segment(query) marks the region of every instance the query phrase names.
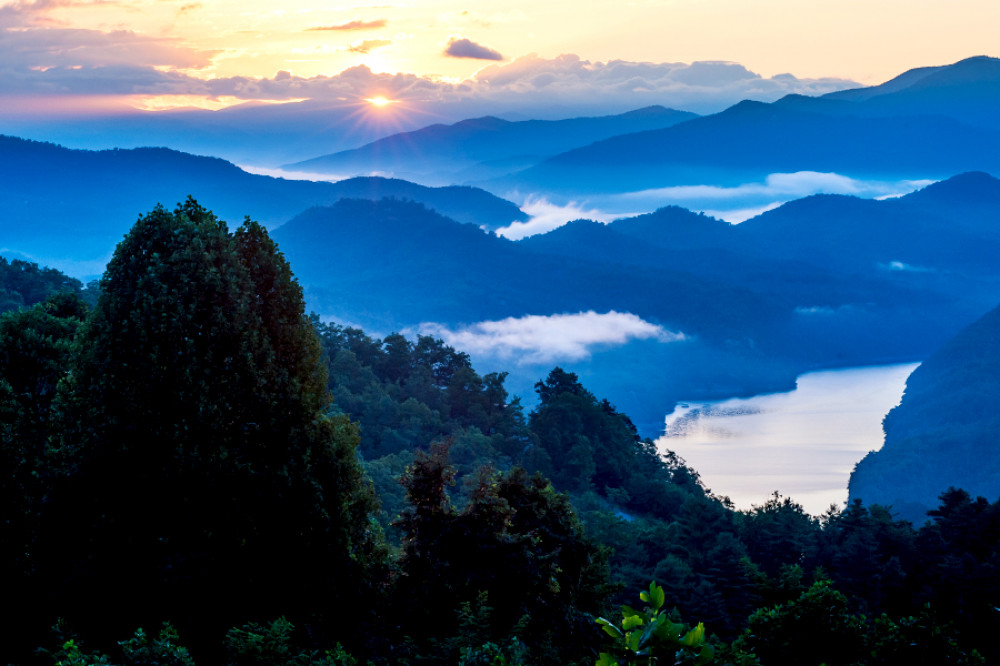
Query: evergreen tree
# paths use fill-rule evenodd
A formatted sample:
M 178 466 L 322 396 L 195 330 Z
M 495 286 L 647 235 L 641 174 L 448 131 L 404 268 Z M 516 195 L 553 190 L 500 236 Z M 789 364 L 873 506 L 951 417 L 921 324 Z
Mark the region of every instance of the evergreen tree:
M 63 454 L 69 462 L 55 490 L 46 527 L 46 553 L 54 599 L 53 610 L 103 636 L 120 634 L 124 627 L 173 620 L 197 650 L 240 622 L 283 614 L 315 623 L 343 612 L 341 631 L 364 616 L 351 608 L 364 592 L 373 565 L 381 561 L 379 539 L 368 520 L 375 503 L 355 453 L 359 435 L 345 417 L 325 417 L 329 401 L 319 347 L 290 269 L 261 225 L 248 221 L 233 235 L 214 215 L 190 199 L 171 213 L 160 206 L 140 219 L 118 247 L 101 284 L 102 295 L 82 334 L 78 356 L 60 405 L 64 416 Z

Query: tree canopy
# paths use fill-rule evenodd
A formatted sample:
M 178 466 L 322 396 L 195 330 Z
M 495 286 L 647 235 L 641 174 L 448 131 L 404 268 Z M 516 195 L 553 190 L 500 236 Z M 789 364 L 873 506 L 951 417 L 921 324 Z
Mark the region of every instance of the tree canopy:
M 283 258 L 260 224 L 247 220 L 235 233 L 191 198 L 171 212 L 159 206 L 140 219 L 118 247 L 101 282 L 101 296 L 78 340 L 78 349 L 58 400 L 62 420 L 58 452 L 67 463 L 53 487 L 39 550 L 60 613 L 103 634 L 141 618 L 153 624 L 171 617 L 182 630 L 213 633 L 265 614 L 284 613 L 313 621 L 348 607 L 364 593 L 369 571 L 381 562 L 379 533 L 368 519 L 376 505 L 356 455 L 358 432 L 345 417 L 328 417 L 329 399 L 318 340 L 305 313 L 302 293 Z

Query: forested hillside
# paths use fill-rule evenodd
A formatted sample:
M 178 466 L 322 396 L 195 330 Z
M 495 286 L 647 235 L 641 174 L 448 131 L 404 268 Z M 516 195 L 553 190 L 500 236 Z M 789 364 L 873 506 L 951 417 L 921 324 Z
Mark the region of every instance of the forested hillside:
M 879 451 L 870 453 L 858 464 L 851 477 L 850 496 L 867 502 L 888 505 L 915 522 L 922 522 L 925 512 L 935 505 L 938 495 L 952 485 L 989 498 L 1000 497 L 1000 412 L 996 409 L 1000 390 L 1000 308 L 996 308 L 964 330 L 921 364 L 909 377 L 901 404 L 890 412 L 884 420 L 885 444 Z
M 996 645 L 1000 506 L 950 490 L 919 532 L 881 507 L 855 504 L 814 519 L 788 497 L 740 513 L 704 487 L 683 461 L 640 437 L 628 416 L 584 387 L 576 375 L 556 367 L 536 384 L 537 406 L 527 414 L 505 390 L 503 373 L 479 375 L 465 355 L 429 337 L 384 336 L 307 318 L 301 289 L 267 231 L 250 220 L 233 230 L 191 199 L 171 212 L 159 207 L 141 218 L 118 247 L 90 307 L 70 289 L 0 316 L 1 572 L 8 605 L 19 612 L 3 624 L 4 657 L 17 664 L 554 664 L 639 663 L 638 644 L 672 658 L 678 647 L 689 663 L 783 664 L 981 664 L 1000 658 Z M 643 637 L 635 611 L 616 609 L 640 593 L 662 630 Z
M 9 260 L 0 255 L 0 313 L 34 305 L 44 300 L 51 295 L 60 292 L 84 293 L 84 287 L 80 281 L 51 268 L 39 267 L 36 263 L 18 259 Z M 87 299 L 92 299 L 96 295 L 88 288 Z

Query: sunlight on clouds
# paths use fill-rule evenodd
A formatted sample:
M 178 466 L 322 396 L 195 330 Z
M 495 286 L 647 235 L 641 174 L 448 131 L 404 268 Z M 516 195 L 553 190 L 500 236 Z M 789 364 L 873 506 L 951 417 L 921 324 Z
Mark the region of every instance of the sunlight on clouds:
M 575 361 L 588 358 L 596 347 L 619 346 L 634 340 L 655 340 L 665 343 L 686 340 L 683 333 L 670 331 L 645 321 L 634 314 L 611 311 L 604 314 L 589 311 L 575 314 L 558 314 L 547 316 L 529 315 L 524 317 L 482 322 L 458 329 L 451 329 L 444 325 L 430 322 L 421 324 L 415 332 L 443 339 L 449 345 L 471 354 L 515 361 L 520 365 L 561 361 Z
M 218 110 L 237 105 L 246 103 L 246 99 L 230 96 L 222 96 L 211 98 L 198 95 L 161 95 L 143 96 L 138 95 L 129 97 L 131 106 L 142 111 L 162 111 L 186 108 L 210 110 Z M 288 100 L 266 101 L 261 103 L 281 104 L 305 100 L 299 99 Z

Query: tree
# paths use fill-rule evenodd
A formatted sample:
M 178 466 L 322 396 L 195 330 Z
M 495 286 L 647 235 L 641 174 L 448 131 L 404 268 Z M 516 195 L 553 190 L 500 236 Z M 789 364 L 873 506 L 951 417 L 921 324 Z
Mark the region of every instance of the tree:
M 805 666 L 853 666 L 863 662 L 867 651 L 867 636 L 869 628 L 864 617 L 851 613 L 847 598 L 833 588 L 828 580 L 818 580 L 796 600 L 770 608 L 760 608 L 749 617 L 746 631 L 732 644 L 735 651 L 757 656 L 761 663 L 778 666 L 795 664 Z
M 404 534 L 400 577 L 394 597 L 408 600 L 399 608 L 402 630 L 437 664 L 448 660 L 443 651 L 478 647 L 485 642 L 502 643 L 515 636 L 524 642 L 537 663 L 567 663 L 588 653 L 594 637 L 590 630 L 594 614 L 600 611 L 609 594 L 607 553 L 586 538 L 566 496 L 556 493 L 546 479 L 517 467 L 504 475 L 486 467 L 480 470 L 466 506 L 456 511 L 446 493 L 454 478 L 454 469 L 447 463 L 448 449 L 441 444 L 429 454 L 420 452 L 404 478 L 410 505 L 398 522 Z M 468 624 L 474 617 L 474 636 L 455 636 L 455 623 Z
M 34 305 L 45 300 L 52 294 L 65 292 L 72 293 L 81 293 L 82 287 L 80 281 L 69 277 L 54 268 L 40 268 L 37 264 L 17 259 L 10 261 L 0 256 L 0 313 Z
M 548 474 L 559 488 L 569 491 L 583 491 L 593 487 L 600 491 L 609 488 L 623 488 L 632 472 L 630 466 L 635 458 L 640 440 L 634 426 L 628 418 L 618 412 L 606 401 L 600 401 L 580 384 L 576 375 L 556 367 L 545 380 L 535 385 L 541 403 L 530 417 L 530 427 L 539 439 L 540 445 L 550 459 L 559 463 L 548 469 L 540 467 L 540 471 Z
M 286 615 L 319 625 L 340 611 L 349 625 L 364 619 L 350 607 L 359 599 L 383 557 L 370 517 L 376 504 L 356 456 L 358 433 L 345 417 L 325 417 L 329 402 L 319 344 L 304 311 L 302 292 L 264 228 L 248 219 L 234 235 L 213 214 L 190 199 L 171 213 L 160 206 L 140 219 L 118 247 L 101 282 L 102 295 L 83 331 L 72 375 L 61 396 L 63 420 L 62 450 L 69 462 L 54 492 L 45 527 L 49 579 L 55 582 L 53 610 L 105 637 L 127 626 L 173 620 L 197 652 L 228 628 L 250 619 Z
M 20 608 L 17 617 L 3 624 L 0 640 L 10 631 L 13 639 L 24 640 L 31 632 L 35 617 L 29 611 L 38 597 L 34 575 L 38 518 L 49 488 L 52 462 L 48 451 L 51 432 L 50 416 L 58 385 L 67 372 L 74 339 L 86 313 L 86 307 L 76 294 L 64 292 L 51 295 L 46 301 L 31 308 L 6 313 L 0 317 L 0 586 L 11 608 Z M 35 629 L 40 631 L 46 624 L 36 623 Z M 0 644 L 10 645 L 10 641 L 2 640 Z

